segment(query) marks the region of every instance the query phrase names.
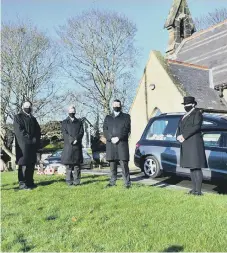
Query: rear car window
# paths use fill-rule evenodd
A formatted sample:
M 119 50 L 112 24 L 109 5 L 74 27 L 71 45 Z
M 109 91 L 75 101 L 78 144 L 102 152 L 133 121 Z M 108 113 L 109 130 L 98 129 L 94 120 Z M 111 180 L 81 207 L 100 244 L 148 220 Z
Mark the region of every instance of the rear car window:
M 204 145 L 208 147 L 220 147 L 221 145 L 221 133 L 219 132 L 215 133 L 204 133 L 203 135 Z
M 162 118 L 154 120 L 151 124 L 147 131 L 146 136 L 145 134 L 145 139 L 150 140 L 169 141 L 176 141 L 176 133 L 178 125 L 179 119 L 179 117 L 170 117 L 168 118 Z

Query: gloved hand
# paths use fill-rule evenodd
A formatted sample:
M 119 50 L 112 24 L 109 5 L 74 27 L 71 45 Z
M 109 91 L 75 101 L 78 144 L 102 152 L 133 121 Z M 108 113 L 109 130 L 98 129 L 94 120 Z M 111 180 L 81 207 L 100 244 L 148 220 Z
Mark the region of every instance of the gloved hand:
M 115 144 L 119 142 L 119 138 L 117 137 L 112 137 L 111 140 L 112 143 Z
M 77 140 L 74 140 L 73 144 L 74 146 L 77 142 Z
M 183 136 L 184 135 L 179 135 L 177 138 L 177 140 L 181 143 L 183 143 L 185 140 Z

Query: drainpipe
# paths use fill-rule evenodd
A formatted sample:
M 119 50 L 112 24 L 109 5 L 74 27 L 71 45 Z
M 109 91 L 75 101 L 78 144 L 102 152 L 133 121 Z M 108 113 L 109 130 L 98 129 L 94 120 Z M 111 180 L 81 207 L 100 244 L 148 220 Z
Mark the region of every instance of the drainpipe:
M 145 105 L 146 115 L 147 123 L 149 121 L 148 112 L 148 103 L 147 88 L 147 81 L 146 68 L 144 69 L 145 81 Z

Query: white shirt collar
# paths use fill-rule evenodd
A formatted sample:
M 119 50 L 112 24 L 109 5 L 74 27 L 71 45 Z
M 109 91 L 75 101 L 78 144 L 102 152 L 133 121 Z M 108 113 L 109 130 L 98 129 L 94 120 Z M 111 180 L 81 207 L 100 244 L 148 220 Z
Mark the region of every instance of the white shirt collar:
M 74 121 L 75 118 L 71 118 L 70 116 L 68 117 L 72 120 L 70 121 Z
M 114 111 L 115 118 L 116 117 L 121 113 L 119 112 L 118 112 Z

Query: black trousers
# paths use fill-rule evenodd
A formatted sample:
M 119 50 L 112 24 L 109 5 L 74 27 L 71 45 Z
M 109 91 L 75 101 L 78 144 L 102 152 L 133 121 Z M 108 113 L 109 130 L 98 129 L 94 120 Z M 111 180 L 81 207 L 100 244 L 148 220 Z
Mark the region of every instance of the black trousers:
M 19 165 L 18 172 L 18 180 L 20 185 L 32 186 L 34 185 L 34 178 L 33 180 L 34 172 L 34 167 L 36 166 L 32 165 L 24 166 Z
M 202 185 L 203 176 L 202 171 L 201 169 L 190 169 L 190 173 L 192 182 L 192 191 L 196 192 L 201 193 Z
M 80 184 L 81 174 L 81 166 L 79 165 L 66 165 L 66 183 L 71 185 L 72 184 L 76 185 Z
M 125 186 L 129 186 L 131 185 L 129 169 L 128 165 L 128 161 L 119 161 L 120 163 L 120 165 L 122 169 L 122 174 L 124 181 Z M 118 161 L 110 161 L 110 168 L 111 172 L 110 185 L 114 185 L 116 184 L 117 176 L 117 165 Z

